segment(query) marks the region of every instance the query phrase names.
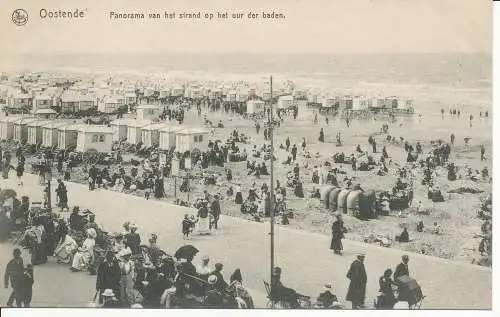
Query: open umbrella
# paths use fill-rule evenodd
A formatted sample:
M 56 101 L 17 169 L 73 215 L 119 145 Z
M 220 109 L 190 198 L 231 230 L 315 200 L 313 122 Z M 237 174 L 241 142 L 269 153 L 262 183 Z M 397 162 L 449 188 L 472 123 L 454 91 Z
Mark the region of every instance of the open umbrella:
M 13 189 L 5 189 L 0 192 L 0 197 L 3 199 L 14 198 L 18 195 L 17 194 Z
M 198 249 L 191 245 L 185 245 L 181 247 L 175 252 L 174 257 L 177 259 L 186 259 L 192 257 L 194 257 L 199 251 Z

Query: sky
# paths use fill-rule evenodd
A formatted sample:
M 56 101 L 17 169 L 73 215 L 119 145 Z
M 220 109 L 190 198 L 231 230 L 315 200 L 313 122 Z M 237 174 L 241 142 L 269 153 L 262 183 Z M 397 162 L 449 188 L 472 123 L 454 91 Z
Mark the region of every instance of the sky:
M 0 0 L 0 55 L 37 54 L 126 53 L 134 54 L 147 53 L 291 53 L 295 54 L 310 53 L 332 54 L 339 53 L 492 53 L 492 0 L 284 0 L 280 1 L 262 0 L 141 0 L 101 1 L 79 0 L 39 0 L 35 1 L 19 0 Z M 192 12 L 242 12 L 246 15 L 249 11 L 260 12 L 264 10 L 285 13 L 286 19 L 278 21 L 252 20 L 226 21 L 110 20 L 109 12 Z M 39 12 L 43 7 L 47 10 L 64 10 L 85 9 L 86 17 L 80 20 L 40 19 Z M 23 26 L 16 26 L 11 20 L 12 12 L 19 8 L 25 9 L 29 15 L 29 22 Z

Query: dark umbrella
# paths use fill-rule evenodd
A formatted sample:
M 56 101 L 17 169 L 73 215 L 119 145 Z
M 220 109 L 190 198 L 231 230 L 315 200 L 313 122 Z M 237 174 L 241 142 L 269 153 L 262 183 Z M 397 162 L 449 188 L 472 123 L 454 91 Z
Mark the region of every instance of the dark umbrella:
M 18 195 L 17 194 L 13 189 L 5 189 L 0 192 L 0 197 L 3 199 L 14 198 Z
M 183 259 L 181 258 L 187 259 L 191 257 L 194 257 L 199 251 L 198 249 L 191 245 L 185 245 L 181 247 L 175 252 L 174 257 L 177 259 Z

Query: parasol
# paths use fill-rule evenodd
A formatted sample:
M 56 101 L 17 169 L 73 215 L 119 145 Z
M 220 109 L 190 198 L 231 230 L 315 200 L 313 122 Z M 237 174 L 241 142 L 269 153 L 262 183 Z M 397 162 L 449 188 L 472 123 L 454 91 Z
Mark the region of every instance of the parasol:
M 191 245 L 185 245 L 181 247 L 175 252 L 174 257 L 177 259 L 187 259 L 195 256 L 199 251 L 198 249 Z

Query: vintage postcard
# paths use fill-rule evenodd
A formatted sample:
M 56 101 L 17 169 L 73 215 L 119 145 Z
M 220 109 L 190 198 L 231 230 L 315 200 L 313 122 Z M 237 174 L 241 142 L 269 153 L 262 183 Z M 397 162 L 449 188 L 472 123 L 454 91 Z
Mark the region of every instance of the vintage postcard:
M 493 1 L 481 0 L 410 0 L 180 1 L 88 1 L 0 1 L 0 266 L 5 278 L 0 293 L 0 306 L 12 311 L 17 307 L 47 308 L 272 309 L 349 310 L 431 309 L 492 310 L 492 168 L 493 162 L 492 67 Z

